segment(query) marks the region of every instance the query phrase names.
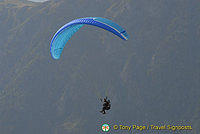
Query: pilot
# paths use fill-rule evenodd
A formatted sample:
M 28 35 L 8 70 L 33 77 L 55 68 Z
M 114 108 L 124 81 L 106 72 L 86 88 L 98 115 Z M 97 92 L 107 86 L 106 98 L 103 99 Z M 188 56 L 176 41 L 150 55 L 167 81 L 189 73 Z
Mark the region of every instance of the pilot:
M 105 110 L 109 110 L 111 107 L 110 100 L 109 100 L 106 98 L 108 97 L 104 98 L 104 101 L 102 110 L 100 111 L 102 114 L 106 114 Z M 102 103 L 102 98 L 101 101 Z

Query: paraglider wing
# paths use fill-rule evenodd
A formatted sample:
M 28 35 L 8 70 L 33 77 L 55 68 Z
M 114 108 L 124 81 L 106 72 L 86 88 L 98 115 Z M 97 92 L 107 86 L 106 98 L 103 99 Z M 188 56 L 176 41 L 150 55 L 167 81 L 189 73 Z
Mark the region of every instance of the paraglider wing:
M 56 32 L 51 41 L 50 52 L 53 58 L 55 59 L 59 59 L 63 49 L 65 45 L 68 41 L 73 35 L 75 33 L 84 25 L 87 24 L 87 25 L 91 25 L 99 27 L 111 32 L 119 37 L 124 40 L 128 40 L 128 35 L 124 29 L 122 27 L 115 23 L 110 20 L 104 18 L 98 17 L 88 17 L 86 18 L 82 18 L 74 20 L 68 23 L 63 26 Z

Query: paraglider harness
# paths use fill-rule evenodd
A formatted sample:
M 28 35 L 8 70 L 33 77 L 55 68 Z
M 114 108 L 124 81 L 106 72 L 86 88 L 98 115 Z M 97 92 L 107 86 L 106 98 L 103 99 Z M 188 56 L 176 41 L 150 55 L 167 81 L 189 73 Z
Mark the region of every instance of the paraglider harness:
M 109 110 L 111 107 L 110 100 L 107 100 L 107 96 L 105 99 L 104 97 L 104 101 L 102 101 L 102 99 L 100 99 L 102 103 L 103 102 L 104 102 L 103 105 L 103 107 L 101 111 L 99 111 L 103 114 L 106 114 L 105 110 Z

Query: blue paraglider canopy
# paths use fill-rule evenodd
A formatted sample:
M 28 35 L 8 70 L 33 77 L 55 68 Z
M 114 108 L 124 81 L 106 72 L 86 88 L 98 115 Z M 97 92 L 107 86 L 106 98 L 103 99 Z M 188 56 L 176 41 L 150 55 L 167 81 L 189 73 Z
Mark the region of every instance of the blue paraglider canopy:
M 98 17 L 85 17 L 87 18 L 82 18 L 74 20 L 66 24 L 59 29 L 54 35 L 51 41 L 50 50 L 50 52 L 53 58 L 55 59 L 59 59 L 61 54 L 64 47 L 68 41 L 73 35 L 75 33 L 85 24 L 90 25 L 96 26 L 111 32 L 119 37 L 124 40 L 128 40 L 129 37 L 127 33 L 122 27 L 115 23 L 110 20 L 104 18 Z

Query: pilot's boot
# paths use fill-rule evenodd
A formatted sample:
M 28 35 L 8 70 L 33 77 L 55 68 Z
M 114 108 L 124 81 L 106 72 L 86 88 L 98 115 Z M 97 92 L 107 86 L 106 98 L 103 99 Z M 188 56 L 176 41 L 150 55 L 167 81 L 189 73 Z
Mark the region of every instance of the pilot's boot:
M 103 113 L 101 114 L 105 114 L 105 110 L 103 110 L 99 112 Z

